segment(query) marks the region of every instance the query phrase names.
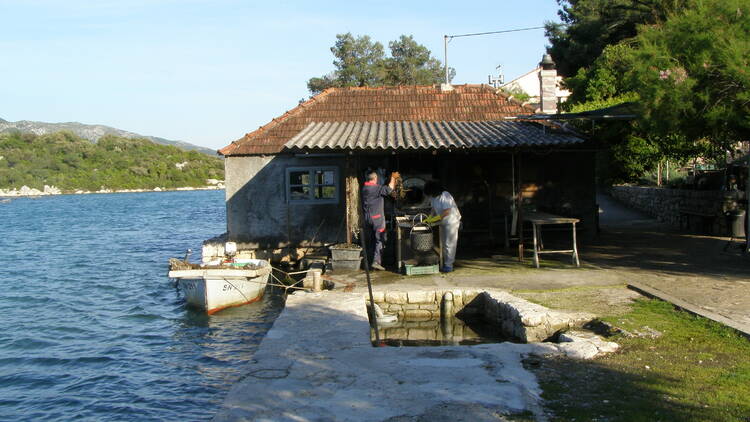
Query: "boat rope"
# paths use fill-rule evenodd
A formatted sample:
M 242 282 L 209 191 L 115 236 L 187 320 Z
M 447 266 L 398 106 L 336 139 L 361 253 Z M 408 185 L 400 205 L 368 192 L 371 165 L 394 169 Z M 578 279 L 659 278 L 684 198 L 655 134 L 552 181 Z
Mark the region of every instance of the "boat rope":
M 271 275 L 278 283 L 263 282 L 253 279 L 247 279 L 244 281 L 250 282 L 278 287 L 286 289 L 290 289 L 307 290 L 307 288 L 294 286 L 300 282 L 298 281 L 291 285 L 285 284 L 276 277 L 271 274 Z M 231 285 L 228 280 L 224 279 L 223 280 L 228 282 Z
M 228 283 L 231 286 L 242 295 L 246 302 L 251 302 L 251 300 L 247 298 L 247 296 L 241 291 L 243 290 L 238 289 L 232 282 L 225 278 L 223 278 L 224 282 Z

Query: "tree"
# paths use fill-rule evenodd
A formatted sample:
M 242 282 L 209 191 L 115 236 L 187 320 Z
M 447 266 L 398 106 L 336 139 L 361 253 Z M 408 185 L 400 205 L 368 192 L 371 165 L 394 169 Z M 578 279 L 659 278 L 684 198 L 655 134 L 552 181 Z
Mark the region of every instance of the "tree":
M 564 84 L 573 91 L 564 109 L 575 112 L 591 110 L 629 102 L 642 117 L 628 122 L 601 122 L 596 124 L 595 136 L 608 160 L 603 166 L 613 181 L 633 181 L 665 159 L 684 162 L 695 157 L 713 158 L 722 155 L 739 140 L 748 138 L 748 84 L 746 69 L 748 57 L 748 14 L 746 2 L 739 0 L 561 0 L 562 9 L 559 14 L 570 26 L 552 28 L 562 32 L 550 35 L 554 50 L 567 52 L 571 55 L 559 60 L 569 73 Z M 623 9 L 632 11 L 619 18 L 609 11 Z M 576 62 L 576 53 L 593 55 Z M 592 125 L 581 125 L 581 131 L 591 131 Z
M 608 45 L 613 45 L 636 36 L 638 25 L 663 22 L 670 13 L 683 9 L 690 0 L 556 0 L 561 8 L 557 13 L 563 23 L 546 23 L 546 32 L 551 45 L 548 49 L 556 63 L 560 74 L 567 77 L 575 75 L 579 69 L 590 66 Z
M 383 76 L 383 68 L 384 52 L 382 43 L 372 41 L 368 35 L 355 37 L 350 33 L 336 35 L 336 42 L 330 49 L 335 58 L 333 62 L 336 70 L 322 77 L 311 78 L 308 82 L 308 88 L 311 92 L 316 93 L 330 87 L 361 86 L 371 86 L 379 84 Z
M 444 75 L 441 62 L 432 56 L 429 50 L 415 41 L 412 36 L 402 35 L 398 40 L 388 43 L 392 55 L 386 58 L 382 44 L 372 41 L 369 36 L 354 36 L 350 33 L 336 35 L 336 44 L 330 49 L 335 58 L 333 62 L 335 70 L 321 77 L 314 77 L 308 80 L 307 87 L 313 95 L 331 87 L 431 84 L 442 82 Z M 450 68 L 448 73 L 455 74 Z
M 662 137 L 678 134 L 693 144 L 703 144 L 717 155 L 723 154 L 739 141 L 750 139 L 750 4 L 745 0 L 704 0 L 698 2 L 691 8 L 672 16 L 660 26 L 642 26 L 636 39 L 637 47 L 633 50 L 632 67 L 629 73 L 630 83 L 639 96 L 643 111 L 643 119 L 652 133 Z
M 444 80 L 444 68 L 441 62 L 432 56 L 430 50 L 416 42 L 412 36 L 402 35 L 398 40 L 389 42 L 389 47 L 391 51 L 391 57 L 386 59 L 384 64 L 385 70 L 384 83 L 387 85 L 428 85 L 438 83 Z
M 333 63 L 337 68 L 337 77 L 342 86 L 369 86 L 375 84 L 382 79 L 382 67 L 384 56 L 383 44 L 376 42 L 372 42 L 369 36 L 365 35 L 354 38 L 350 33 L 337 35 L 337 40 L 331 50 L 336 58 Z

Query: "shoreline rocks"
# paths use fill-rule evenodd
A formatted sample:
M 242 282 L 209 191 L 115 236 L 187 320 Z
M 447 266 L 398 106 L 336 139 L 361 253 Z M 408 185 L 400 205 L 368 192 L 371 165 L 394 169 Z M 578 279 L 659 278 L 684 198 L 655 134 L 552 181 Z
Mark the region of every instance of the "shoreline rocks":
M 211 183 L 205 186 L 197 187 L 186 187 L 170 188 L 158 187 L 151 189 L 119 189 L 115 190 L 102 187 L 100 190 L 92 191 L 78 189 L 76 190 L 64 191 L 54 186 L 45 185 L 43 190 L 29 187 L 25 185 L 18 189 L 0 189 L 0 197 L 35 197 L 56 195 L 75 194 L 129 193 L 148 192 L 188 191 L 201 190 L 224 190 L 224 184 L 220 182 L 215 183 Z

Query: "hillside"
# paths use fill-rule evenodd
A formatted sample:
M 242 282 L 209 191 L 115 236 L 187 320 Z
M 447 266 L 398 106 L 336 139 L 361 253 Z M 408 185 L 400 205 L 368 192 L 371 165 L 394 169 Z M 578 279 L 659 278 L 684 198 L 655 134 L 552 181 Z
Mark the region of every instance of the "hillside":
M 63 191 L 111 189 L 150 189 L 158 187 L 168 188 L 205 186 L 207 179 L 224 179 L 223 160 L 194 151 L 186 151 L 174 146 L 157 144 L 147 139 L 135 139 L 106 135 L 94 143 L 68 132 L 39 135 L 15 132 L 0 134 L 0 189 L 19 188 L 24 185 L 41 190 L 44 185 L 55 186 Z
M 186 150 L 195 150 L 205 154 L 216 156 L 216 151 L 211 149 L 195 145 L 181 141 L 170 140 L 158 137 L 150 136 L 145 136 L 135 133 L 103 125 L 92 125 L 75 122 L 55 123 L 22 120 L 14 122 L 10 122 L 0 118 L 0 133 L 10 133 L 14 132 L 29 133 L 40 135 L 48 134 L 63 131 L 69 131 L 80 137 L 88 140 L 92 142 L 96 142 L 105 135 L 112 135 L 127 138 L 139 138 L 148 139 L 158 144 L 171 145 Z

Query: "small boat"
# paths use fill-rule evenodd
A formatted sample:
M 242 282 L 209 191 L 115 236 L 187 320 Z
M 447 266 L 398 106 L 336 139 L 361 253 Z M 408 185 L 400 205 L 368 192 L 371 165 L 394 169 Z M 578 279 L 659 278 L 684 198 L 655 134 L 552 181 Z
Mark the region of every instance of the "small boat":
M 205 310 L 209 315 L 221 310 L 254 302 L 262 298 L 272 270 L 269 261 L 257 259 L 234 259 L 229 262 L 218 260 L 201 265 L 193 264 L 171 258 L 169 277 L 177 280 L 178 285 L 185 296 L 188 305 Z

